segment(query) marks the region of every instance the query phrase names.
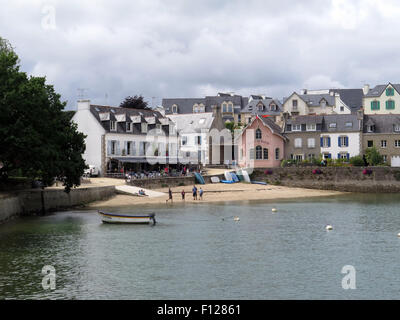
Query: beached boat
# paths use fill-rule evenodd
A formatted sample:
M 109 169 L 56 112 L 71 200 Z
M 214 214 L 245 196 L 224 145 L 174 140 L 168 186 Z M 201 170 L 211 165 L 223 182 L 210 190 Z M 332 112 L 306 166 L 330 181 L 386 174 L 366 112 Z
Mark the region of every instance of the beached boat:
M 151 223 L 156 224 L 155 216 L 154 212 L 153 214 L 145 215 L 125 215 L 121 214 L 107 213 L 100 211 L 98 211 L 98 213 L 101 217 L 103 223 L 113 223 L 118 224 L 116 223 L 135 224 L 147 224 Z
M 204 179 L 200 173 L 195 172 L 194 174 L 196 179 L 199 184 L 205 184 L 205 183 Z

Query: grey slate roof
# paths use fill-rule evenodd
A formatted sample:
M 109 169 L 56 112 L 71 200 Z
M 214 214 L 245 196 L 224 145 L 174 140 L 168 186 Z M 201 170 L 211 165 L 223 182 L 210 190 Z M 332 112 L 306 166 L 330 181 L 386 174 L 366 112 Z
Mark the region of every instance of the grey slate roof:
M 366 97 L 377 97 L 381 96 L 384 91 L 388 85 L 390 84 L 395 90 L 400 93 L 400 84 L 393 84 L 389 83 L 389 84 L 381 85 L 378 85 L 371 89 L 369 91 L 365 96 Z
M 261 115 L 278 115 L 283 111 L 282 107 L 282 103 L 277 99 L 268 98 L 264 99 L 263 100 L 260 96 L 260 99 L 254 99 L 254 98 L 243 107 L 242 112 L 244 112 Z M 275 103 L 277 107 L 277 111 L 271 111 L 269 105 L 273 102 Z M 263 111 L 258 111 L 257 105 L 261 102 L 264 106 L 265 107 Z
M 175 123 L 176 129 L 179 133 L 189 133 L 202 132 L 202 130 L 207 130 L 211 129 L 215 118 L 214 119 L 213 113 L 205 112 L 206 113 L 201 113 L 179 114 L 172 114 L 167 116 L 171 121 Z
M 277 134 L 282 135 L 282 128 L 275 123 L 274 121 L 267 117 L 261 117 L 263 116 L 259 117 L 258 117 L 264 124 L 270 127 L 273 132 L 273 133 Z
M 395 133 L 394 128 L 395 125 L 400 125 L 400 115 L 395 115 L 392 114 L 388 115 L 365 115 L 364 118 L 364 123 L 363 132 L 366 133 L 368 132 L 367 127 L 370 125 L 375 125 L 375 129 L 374 133 Z
M 315 106 L 315 107 L 320 106 L 320 103 L 322 99 L 325 99 L 327 101 L 327 105 L 329 106 L 333 106 L 335 103 L 335 97 L 330 95 L 331 94 L 299 94 L 299 95 L 307 104 L 307 105 L 312 107 Z
M 340 95 L 340 99 L 349 107 L 352 113 L 357 111 L 358 110 L 362 107 L 363 91 L 362 89 L 330 89 L 330 92 L 338 93 Z
M 292 116 L 291 118 L 287 119 L 286 124 L 322 124 L 323 122 L 323 116 L 319 115 L 302 115 L 300 116 Z
M 104 113 L 109 113 L 111 121 L 116 121 L 116 115 L 126 114 L 126 121 L 121 122 L 117 122 L 117 131 L 111 131 L 113 132 L 131 134 L 147 134 L 141 132 L 141 123 L 146 123 L 145 117 L 155 117 L 156 119 L 155 124 L 148 124 L 148 130 L 154 129 L 156 127 L 156 123 L 159 124 L 160 122 L 158 119 L 163 117 L 160 112 L 154 110 L 136 109 L 116 107 L 96 105 L 90 105 L 90 110 L 93 115 L 106 131 L 110 133 L 110 120 L 103 121 L 102 121 L 99 114 Z M 132 116 L 140 116 L 141 122 L 132 124 L 132 132 L 126 132 L 126 122 L 132 122 L 130 118 Z M 168 126 L 164 125 L 163 124 L 162 128 L 168 136 L 169 130 Z
M 327 115 L 323 116 L 323 122 L 322 131 L 325 132 L 356 132 L 361 131 L 360 124 L 356 114 L 343 114 L 339 115 Z M 336 127 L 331 127 L 331 124 L 333 124 L 336 123 Z M 353 124 L 351 126 L 345 125 L 349 123 Z

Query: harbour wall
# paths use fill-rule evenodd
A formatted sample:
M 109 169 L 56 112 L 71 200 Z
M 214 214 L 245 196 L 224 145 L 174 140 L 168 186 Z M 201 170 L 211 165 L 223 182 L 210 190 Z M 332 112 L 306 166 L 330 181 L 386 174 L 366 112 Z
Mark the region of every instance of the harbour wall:
M 39 189 L 34 189 L 15 192 L 0 195 L 0 223 L 4 222 L 17 216 L 34 215 L 42 214 L 48 212 L 69 208 L 95 201 L 107 199 L 115 195 L 116 191 L 114 186 L 103 186 L 101 187 L 92 187 L 72 189 L 69 193 L 65 193 L 63 189 L 47 189 L 43 190 Z
M 396 193 L 400 192 L 400 168 L 382 167 L 313 167 L 308 167 L 262 168 L 255 169 L 251 176 L 252 180 L 263 181 L 273 185 L 282 185 L 291 187 L 295 187 L 352 192 L 371 193 Z M 313 170 L 321 170 L 321 174 L 313 173 Z M 369 174 L 362 173 L 365 169 L 370 170 Z

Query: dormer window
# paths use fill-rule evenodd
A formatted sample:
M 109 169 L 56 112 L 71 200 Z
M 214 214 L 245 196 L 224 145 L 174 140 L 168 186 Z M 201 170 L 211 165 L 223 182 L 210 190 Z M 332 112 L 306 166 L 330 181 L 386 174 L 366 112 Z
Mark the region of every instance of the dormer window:
M 264 110 L 264 105 L 260 103 L 260 104 L 257 105 L 258 111 L 260 111 L 260 112 Z
M 225 102 L 223 103 L 222 104 L 222 112 L 227 113 L 233 113 L 233 106 L 232 102 Z
M 172 113 L 176 114 L 177 112 L 178 114 L 178 107 L 175 103 L 173 106 L 172 104 Z
M 400 124 L 395 124 L 394 127 L 394 131 L 396 132 L 400 132 Z
M 156 124 L 156 131 L 157 133 L 161 133 L 162 131 L 161 124 Z
M 147 133 L 148 125 L 147 123 L 141 123 L 141 132 L 143 133 Z
M 116 131 L 116 121 L 110 121 L 110 131 Z
M 130 122 L 126 122 L 126 131 L 128 132 L 132 132 L 132 123 Z
M 301 131 L 301 124 L 293 124 L 292 127 L 292 131 Z
M 386 89 L 386 96 L 394 96 L 394 89 L 391 87 L 390 87 Z
M 276 111 L 277 109 L 277 108 L 276 104 L 272 103 L 270 105 L 270 110 L 272 111 Z
M 199 111 L 199 107 L 196 103 L 193 107 L 193 113 L 198 113 Z
M 292 100 L 292 110 L 297 110 L 298 108 L 298 100 L 294 99 L 296 100 Z
M 375 131 L 375 126 L 373 125 L 368 125 L 367 127 L 367 131 L 370 132 L 370 133 Z
M 307 124 L 306 128 L 308 132 L 309 131 L 316 131 L 316 124 Z
M 321 100 L 321 104 L 320 102 L 321 108 L 325 108 L 326 106 L 326 101 L 325 100 Z
M 330 123 L 329 126 L 329 128 L 336 128 L 336 123 Z

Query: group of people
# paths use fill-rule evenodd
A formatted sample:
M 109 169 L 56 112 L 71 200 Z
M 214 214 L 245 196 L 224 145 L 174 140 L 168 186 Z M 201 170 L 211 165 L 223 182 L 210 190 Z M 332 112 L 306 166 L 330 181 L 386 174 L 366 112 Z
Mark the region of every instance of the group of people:
M 195 185 L 194 185 L 192 189 L 193 200 L 202 200 L 203 198 L 203 194 L 204 192 L 202 188 L 200 186 L 199 191 Z M 170 201 L 173 202 L 173 197 L 171 188 L 169 188 L 168 193 L 169 197 L 166 201 L 166 202 Z M 182 200 L 185 200 L 185 191 L 186 190 L 182 189 L 181 194 Z M 199 198 L 198 196 L 199 194 Z

